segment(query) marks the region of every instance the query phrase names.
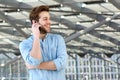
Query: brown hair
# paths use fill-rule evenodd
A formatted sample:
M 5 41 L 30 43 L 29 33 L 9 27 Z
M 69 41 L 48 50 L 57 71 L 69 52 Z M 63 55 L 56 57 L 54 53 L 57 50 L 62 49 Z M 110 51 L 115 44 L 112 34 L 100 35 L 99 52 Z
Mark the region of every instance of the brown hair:
M 40 6 L 34 7 L 30 13 L 29 18 L 32 24 L 32 20 L 34 20 L 38 21 L 39 17 L 39 13 L 43 12 L 44 11 L 50 12 L 49 11 L 49 7 L 46 5 L 44 5 Z

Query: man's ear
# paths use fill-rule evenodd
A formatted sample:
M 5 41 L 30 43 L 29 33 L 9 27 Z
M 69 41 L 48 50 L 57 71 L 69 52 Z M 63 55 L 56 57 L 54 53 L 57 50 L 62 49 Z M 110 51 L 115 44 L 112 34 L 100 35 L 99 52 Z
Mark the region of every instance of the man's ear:
M 37 21 L 36 20 L 32 20 L 32 24 L 36 23 Z

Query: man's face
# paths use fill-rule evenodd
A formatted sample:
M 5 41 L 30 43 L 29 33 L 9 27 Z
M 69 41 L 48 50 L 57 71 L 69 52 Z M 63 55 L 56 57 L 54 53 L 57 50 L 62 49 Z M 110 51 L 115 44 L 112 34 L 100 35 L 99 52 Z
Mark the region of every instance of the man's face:
M 43 34 L 45 32 L 46 33 L 50 32 L 50 26 L 51 22 L 50 21 L 50 17 L 49 12 L 45 11 L 44 11 L 40 13 L 39 14 L 39 24 L 41 24 L 42 25 L 40 29 L 42 29 L 40 31 L 42 32 L 43 30 Z

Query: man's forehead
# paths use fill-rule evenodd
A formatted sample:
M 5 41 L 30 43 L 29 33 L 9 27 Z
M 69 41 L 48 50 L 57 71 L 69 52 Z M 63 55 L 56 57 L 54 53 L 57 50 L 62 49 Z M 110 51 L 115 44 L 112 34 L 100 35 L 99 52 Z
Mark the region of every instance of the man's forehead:
M 50 17 L 49 13 L 47 14 L 41 13 L 40 12 L 39 17 L 45 18 L 49 18 Z

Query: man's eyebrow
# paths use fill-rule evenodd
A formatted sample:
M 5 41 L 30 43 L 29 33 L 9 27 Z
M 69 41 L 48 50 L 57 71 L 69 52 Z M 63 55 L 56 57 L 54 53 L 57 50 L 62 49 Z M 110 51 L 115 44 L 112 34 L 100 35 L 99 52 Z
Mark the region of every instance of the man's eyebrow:
M 48 17 L 43 17 L 43 19 L 50 18 Z
M 46 18 L 48 17 L 44 17 L 42 18 Z

